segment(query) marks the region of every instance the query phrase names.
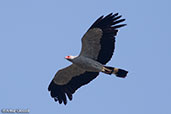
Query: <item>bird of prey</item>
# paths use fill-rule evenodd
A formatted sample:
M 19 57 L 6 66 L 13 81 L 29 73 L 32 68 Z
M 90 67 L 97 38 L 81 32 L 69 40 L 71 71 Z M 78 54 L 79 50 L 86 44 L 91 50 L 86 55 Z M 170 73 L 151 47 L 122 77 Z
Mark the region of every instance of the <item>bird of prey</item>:
M 82 86 L 87 84 L 94 79 L 99 75 L 99 71 L 109 75 L 114 74 L 118 77 L 125 78 L 128 72 L 128 71 L 118 68 L 108 66 L 104 66 L 111 58 L 113 54 L 115 46 L 115 36 L 117 35 L 118 29 L 119 28 L 124 26 L 127 24 L 119 24 L 124 21 L 125 21 L 125 19 L 121 19 L 121 15 L 117 13 L 113 14 L 114 13 L 110 13 L 110 14 L 104 17 L 104 16 L 99 17 L 92 25 L 84 35 L 81 41 L 82 41 L 82 48 L 80 54 L 77 56 L 67 56 L 64 58 L 68 60 L 73 63 L 69 66 L 58 71 L 55 75 L 48 88 L 50 92 L 51 96 L 54 100 L 59 102 L 59 104 L 64 103 L 66 106 L 67 102 L 67 99 L 72 100 L 72 96 L 75 92 L 76 90 Z

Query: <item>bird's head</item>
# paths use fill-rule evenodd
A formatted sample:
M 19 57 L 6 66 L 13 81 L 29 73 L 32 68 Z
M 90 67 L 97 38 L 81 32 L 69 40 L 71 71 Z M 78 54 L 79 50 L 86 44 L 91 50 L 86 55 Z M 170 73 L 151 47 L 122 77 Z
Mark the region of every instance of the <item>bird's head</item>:
M 68 55 L 70 56 L 67 56 L 64 58 L 68 60 L 71 61 L 78 56 L 74 56 Z

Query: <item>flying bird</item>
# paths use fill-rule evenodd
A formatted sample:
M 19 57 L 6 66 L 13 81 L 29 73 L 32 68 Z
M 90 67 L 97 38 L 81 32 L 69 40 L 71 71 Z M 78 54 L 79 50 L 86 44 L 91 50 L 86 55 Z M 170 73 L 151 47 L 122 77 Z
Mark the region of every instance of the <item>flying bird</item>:
M 99 75 L 99 71 L 109 75 L 114 74 L 118 77 L 123 78 L 125 78 L 128 72 L 128 71 L 118 68 L 109 66 L 105 66 L 106 63 L 109 62 L 112 57 L 114 51 L 115 45 L 115 36 L 117 35 L 118 29 L 119 28 L 124 26 L 127 24 L 119 24 L 124 21 L 125 21 L 125 19 L 121 19 L 121 15 L 117 13 L 113 14 L 114 13 L 110 13 L 110 14 L 104 17 L 104 16 L 99 17 L 92 25 L 84 35 L 82 39 L 81 38 L 82 44 L 82 48 L 80 53 L 78 56 L 74 56 L 70 55 L 64 58 L 73 63 L 69 66 L 58 71 L 55 75 L 48 88 L 50 92 L 51 96 L 54 100 L 59 102 L 59 104 L 64 103 L 66 106 L 67 102 L 67 99 L 72 100 L 73 96 L 72 96 L 75 92 L 76 90 L 82 86 L 87 84 L 94 79 Z

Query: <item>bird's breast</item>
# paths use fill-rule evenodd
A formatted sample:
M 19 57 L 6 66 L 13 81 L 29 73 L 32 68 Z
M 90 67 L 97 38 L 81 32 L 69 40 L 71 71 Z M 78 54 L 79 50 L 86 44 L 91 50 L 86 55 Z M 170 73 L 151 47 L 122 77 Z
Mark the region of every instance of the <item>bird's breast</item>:
M 94 60 L 87 57 L 81 56 L 78 57 L 72 62 L 81 68 L 87 71 L 96 72 L 100 72 L 103 66 L 102 64 Z

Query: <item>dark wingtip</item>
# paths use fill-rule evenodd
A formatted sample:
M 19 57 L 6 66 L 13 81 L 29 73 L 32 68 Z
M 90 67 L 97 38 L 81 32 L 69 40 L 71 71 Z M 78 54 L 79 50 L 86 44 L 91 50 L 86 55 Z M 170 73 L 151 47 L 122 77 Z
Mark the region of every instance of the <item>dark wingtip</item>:
M 95 28 L 99 28 L 104 29 L 106 27 L 110 27 L 114 28 L 114 24 L 115 26 L 115 31 L 117 27 L 118 28 L 119 28 L 126 25 L 126 24 L 119 25 L 115 25 L 125 21 L 125 19 L 119 19 L 123 16 L 118 14 L 120 13 L 114 13 L 116 14 L 112 13 L 107 14 L 109 15 L 99 17 L 92 25 L 89 29 Z
M 113 14 L 113 16 L 115 16 L 119 15 L 118 11 L 117 13 Z
M 115 29 L 120 28 L 126 26 L 128 24 L 121 24 L 119 25 L 118 25 L 111 27 Z
M 106 16 L 104 17 L 109 17 L 113 15 L 113 13 L 111 13 Z
M 66 106 L 67 102 L 67 99 L 65 93 L 65 91 L 63 91 L 65 87 L 65 86 L 55 84 L 53 80 L 52 80 L 50 84 L 49 83 L 48 91 L 50 91 L 50 94 L 53 99 L 54 97 L 54 101 L 57 102 L 58 100 L 59 104 L 62 104 L 62 101 Z M 72 94 L 71 95 L 72 97 Z
M 51 91 L 53 85 L 53 81 L 52 80 L 48 87 L 48 91 Z

